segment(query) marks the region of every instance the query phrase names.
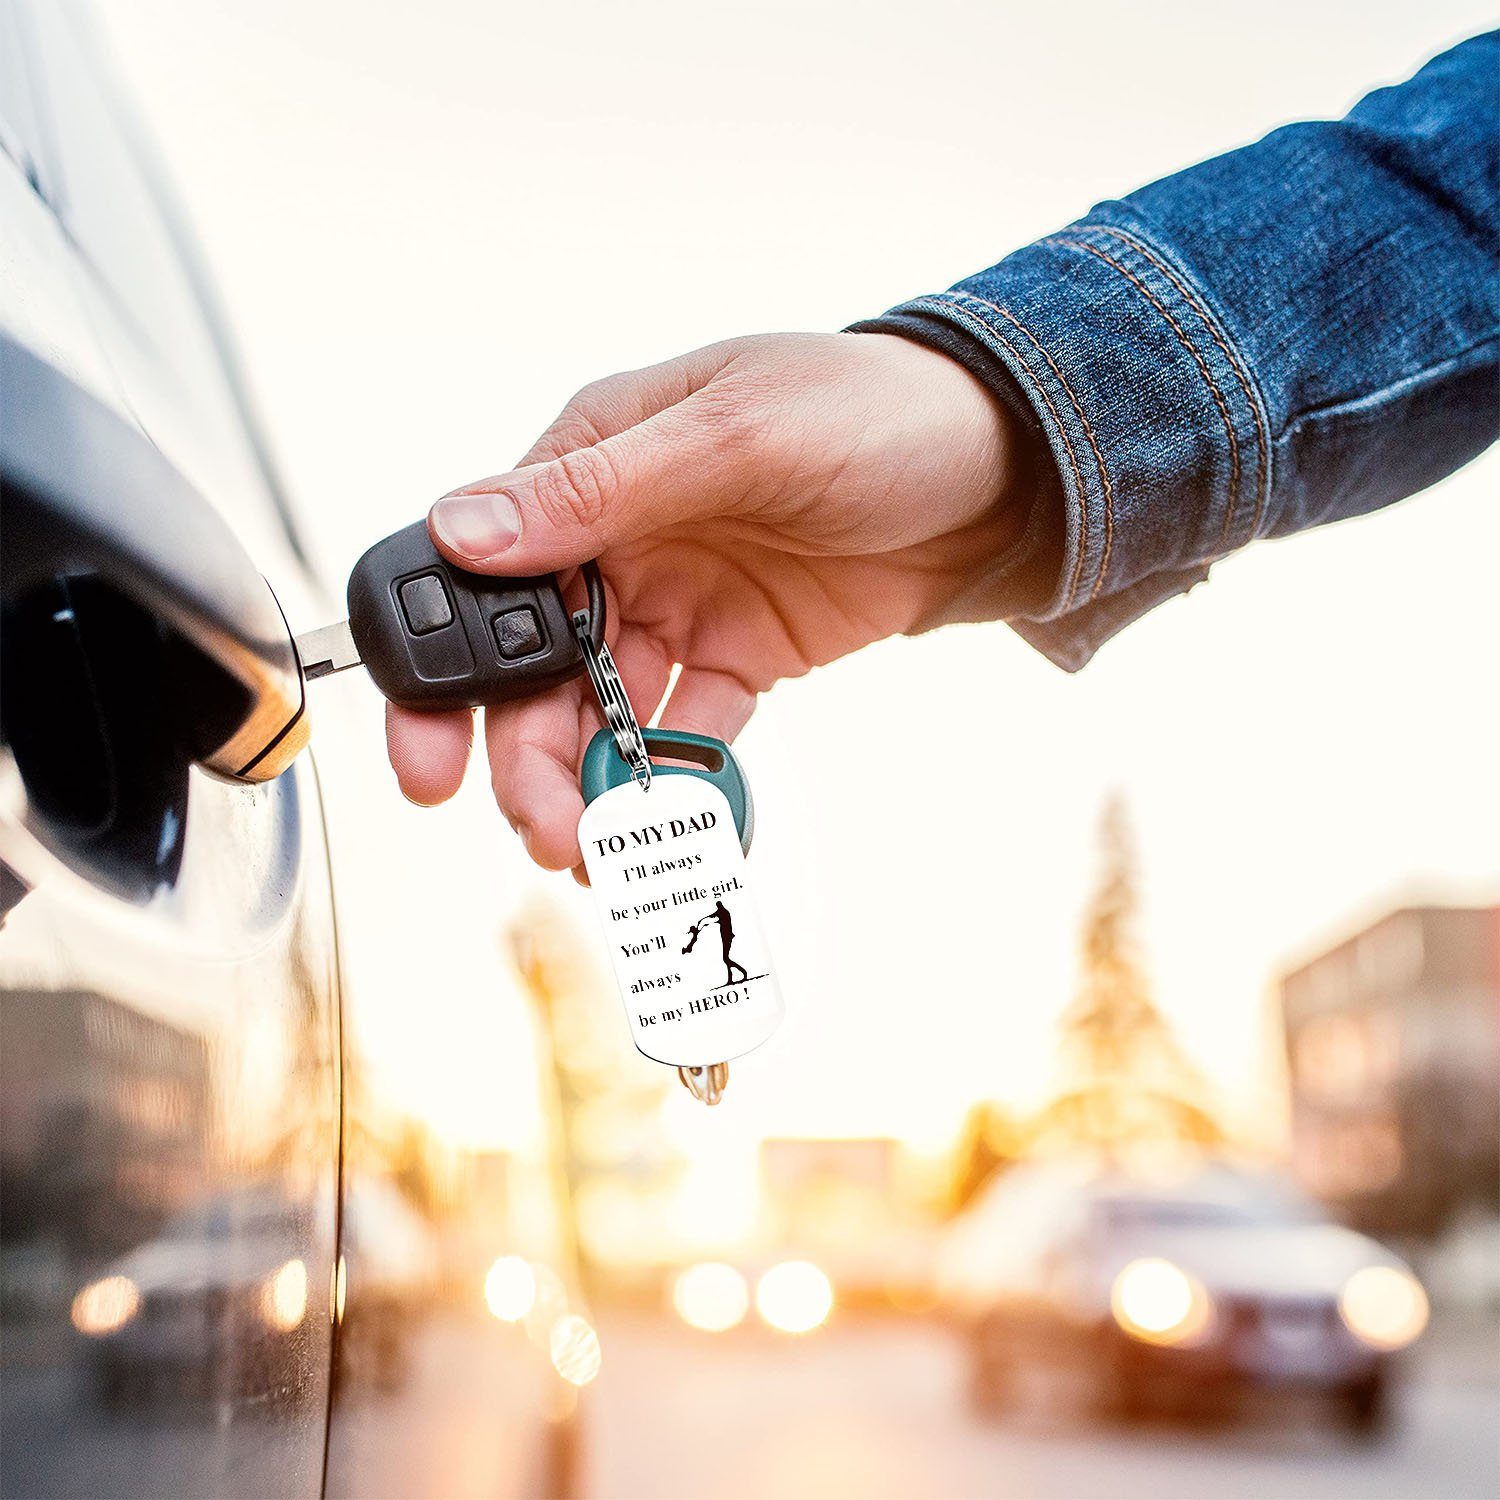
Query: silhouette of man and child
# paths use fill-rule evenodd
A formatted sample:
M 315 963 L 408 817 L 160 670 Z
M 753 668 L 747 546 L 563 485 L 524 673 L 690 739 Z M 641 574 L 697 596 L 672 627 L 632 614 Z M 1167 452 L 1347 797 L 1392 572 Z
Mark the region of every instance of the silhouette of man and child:
M 693 924 L 689 931 L 687 944 L 682 951 L 684 955 L 690 952 L 695 945 L 701 929 L 713 921 L 718 924 L 726 973 L 726 985 L 735 982 L 735 970 L 739 974 L 741 982 L 748 981 L 750 977 L 746 969 L 729 955 L 735 935 L 730 913 L 721 900 L 717 900 L 713 910 Z

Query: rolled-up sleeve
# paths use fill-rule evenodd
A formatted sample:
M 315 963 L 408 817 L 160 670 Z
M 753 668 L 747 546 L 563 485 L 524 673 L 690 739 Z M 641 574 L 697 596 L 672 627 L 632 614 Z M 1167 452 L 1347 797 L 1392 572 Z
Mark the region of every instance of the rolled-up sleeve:
M 1405 84 L 1369 95 L 1344 120 L 1296 125 L 1113 202 L 946 291 L 915 298 L 855 329 L 903 333 L 960 357 L 1020 417 L 1034 447 L 1032 510 L 1028 564 L 998 611 L 1057 664 L 1075 670 L 1130 620 L 1205 578 L 1213 561 L 1253 541 L 1376 509 L 1431 484 L 1482 451 L 1500 430 L 1499 172 L 1500 34 L 1488 34 L 1443 54 Z

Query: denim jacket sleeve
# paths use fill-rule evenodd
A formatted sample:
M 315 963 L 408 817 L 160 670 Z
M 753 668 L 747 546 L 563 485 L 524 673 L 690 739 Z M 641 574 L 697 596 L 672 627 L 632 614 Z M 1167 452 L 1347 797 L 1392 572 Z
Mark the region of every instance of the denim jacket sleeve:
M 1404 84 L 1371 93 L 1340 121 L 1296 124 L 1115 201 L 940 294 L 919 297 L 855 329 L 901 333 L 949 351 L 982 378 L 1033 435 L 1034 500 L 1020 555 L 1003 561 L 990 580 L 990 608 L 1063 668 L 1081 668 L 1105 640 L 1155 605 L 1206 578 L 1211 562 L 1251 542 L 1374 510 L 1431 484 L 1482 451 L 1500 431 L 1500 129 L 1500 33 L 1490 33 L 1439 56 Z

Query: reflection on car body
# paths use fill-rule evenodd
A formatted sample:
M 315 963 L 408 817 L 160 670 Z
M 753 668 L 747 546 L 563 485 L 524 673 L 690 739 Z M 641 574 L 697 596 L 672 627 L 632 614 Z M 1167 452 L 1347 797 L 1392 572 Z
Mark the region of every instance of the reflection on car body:
M 360 1179 L 346 1190 L 335 1290 L 336 1309 L 340 1322 L 340 1378 L 345 1391 L 360 1383 L 369 1383 L 388 1393 L 399 1390 L 408 1372 L 412 1341 L 418 1336 L 420 1320 L 439 1292 L 438 1253 L 431 1230 L 388 1182 Z M 350 1265 L 357 1267 L 357 1283 L 350 1295 Z
M 300 1254 L 314 1230 L 304 1220 L 309 1209 L 283 1196 L 276 1184 L 257 1189 L 217 1194 L 174 1217 L 157 1236 L 112 1263 L 78 1292 L 70 1307 L 71 1323 L 88 1342 L 94 1379 L 102 1400 L 113 1407 L 165 1388 L 188 1395 L 212 1396 L 216 1382 L 232 1381 L 236 1395 L 294 1394 L 301 1359 L 297 1339 L 310 1310 L 317 1316 L 317 1288 L 309 1288 L 308 1267 Z M 234 1350 L 233 1363 L 225 1363 L 220 1350 Z

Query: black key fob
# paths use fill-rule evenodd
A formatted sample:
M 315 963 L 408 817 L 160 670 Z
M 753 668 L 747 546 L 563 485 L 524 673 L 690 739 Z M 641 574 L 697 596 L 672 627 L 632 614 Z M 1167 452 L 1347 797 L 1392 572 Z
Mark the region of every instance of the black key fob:
M 418 521 L 375 544 L 357 561 L 348 581 L 349 630 L 362 661 L 384 697 L 406 708 L 431 710 L 487 704 L 533 695 L 577 676 L 584 670 L 583 658 L 555 575 L 503 578 L 460 570 L 439 555 L 423 522 Z

